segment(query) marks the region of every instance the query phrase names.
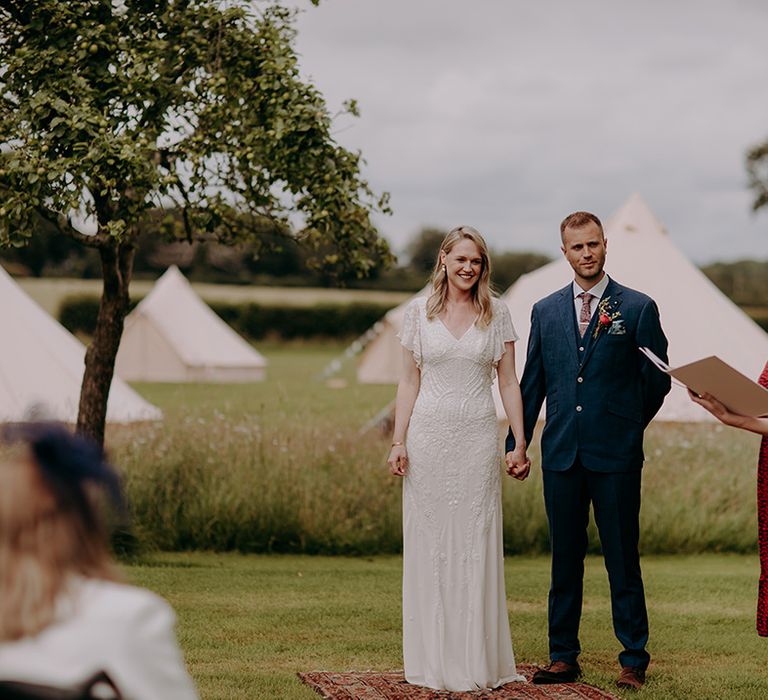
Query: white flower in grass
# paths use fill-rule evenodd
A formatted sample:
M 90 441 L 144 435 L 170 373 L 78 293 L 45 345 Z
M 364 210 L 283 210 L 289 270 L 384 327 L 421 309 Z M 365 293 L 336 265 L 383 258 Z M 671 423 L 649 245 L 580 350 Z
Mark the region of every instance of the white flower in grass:
M 124 0 L 112 0 L 111 4 L 112 6 L 112 14 L 117 17 L 120 17 L 124 15 L 128 12 L 128 8 Z

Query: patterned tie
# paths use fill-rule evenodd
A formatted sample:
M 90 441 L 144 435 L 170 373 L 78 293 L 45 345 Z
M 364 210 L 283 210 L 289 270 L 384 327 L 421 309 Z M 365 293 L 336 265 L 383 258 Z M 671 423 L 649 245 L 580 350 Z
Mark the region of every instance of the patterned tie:
M 583 337 L 591 321 L 591 299 L 593 295 L 588 292 L 581 292 L 576 296 L 582 300 L 582 305 L 579 320 L 579 332 L 581 337 Z

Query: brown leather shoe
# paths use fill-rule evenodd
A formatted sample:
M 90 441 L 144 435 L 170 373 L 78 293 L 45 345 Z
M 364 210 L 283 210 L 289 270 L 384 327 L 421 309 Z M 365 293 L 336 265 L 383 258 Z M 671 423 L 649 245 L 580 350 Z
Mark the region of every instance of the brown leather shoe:
M 537 670 L 533 675 L 532 679 L 532 683 L 537 684 L 571 683 L 577 680 L 581 674 L 581 670 L 578 663 L 571 664 L 561 661 L 555 661 L 545 668 Z
M 645 684 L 645 670 L 638 667 L 622 667 L 621 673 L 616 682 L 616 686 L 620 688 L 638 690 Z

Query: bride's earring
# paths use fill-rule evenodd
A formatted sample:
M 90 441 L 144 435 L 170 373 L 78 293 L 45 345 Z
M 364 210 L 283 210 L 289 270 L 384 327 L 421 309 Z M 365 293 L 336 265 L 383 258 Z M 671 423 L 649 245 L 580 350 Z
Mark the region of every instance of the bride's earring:
M 442 267 L 442 271 L 447 277 L 447 268 L 445 264 L 443 264 Z

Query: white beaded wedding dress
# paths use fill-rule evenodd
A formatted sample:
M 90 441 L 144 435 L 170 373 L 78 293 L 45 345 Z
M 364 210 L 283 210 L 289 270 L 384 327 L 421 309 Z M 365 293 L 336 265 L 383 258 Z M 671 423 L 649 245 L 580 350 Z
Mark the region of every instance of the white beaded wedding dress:
M 400 336 L 403 346 L 412 352 L 421 373 L 420 389 L 409 424 L 406 443 L 409 464 L 403 487 L 404 567 L 403 579 L 403 644 L 405 677 L 408 682 L 438 689 L 465 691 L 496 687 L 510 681 L 524 681 L 516 672 L 505 597 L 501 509 L 501 456 L 497 420 L 491 389 L 496 365 L 504 352 L 504 342 L 517 340 L 508 309 L 500 300 L 494 299 L 492 325 L 482 329 L 473 324 L 458 340 L 439 319 L 426 320 L 426 298 L 416 299 L 408 306 Z

